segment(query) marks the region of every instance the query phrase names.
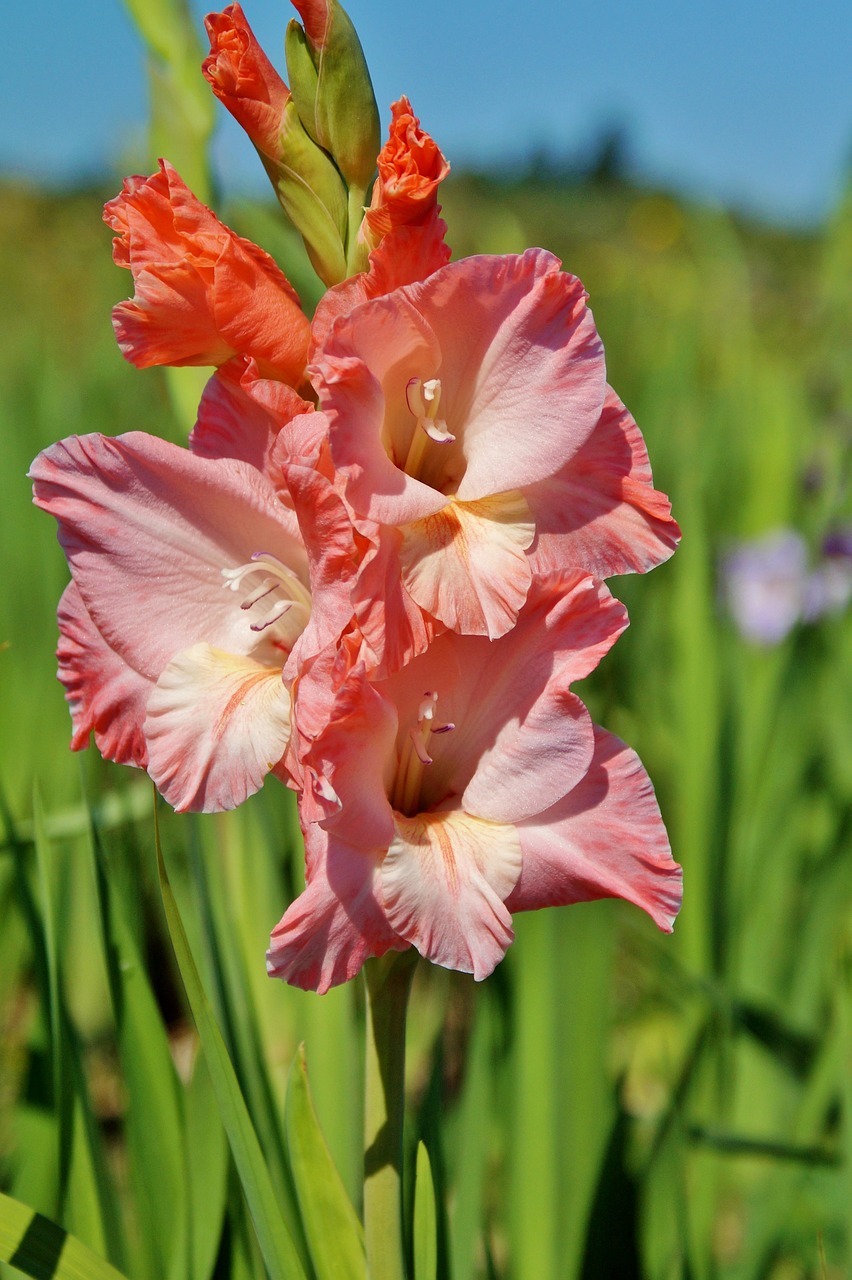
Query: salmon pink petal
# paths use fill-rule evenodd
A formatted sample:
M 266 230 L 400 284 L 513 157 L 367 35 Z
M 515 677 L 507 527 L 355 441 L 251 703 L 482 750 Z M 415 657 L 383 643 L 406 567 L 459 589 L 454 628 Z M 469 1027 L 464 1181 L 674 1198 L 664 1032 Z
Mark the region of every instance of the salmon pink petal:
M 634 752 L 606 731 L 596 728 L 595 755 L 587 776 L 563 799 L 543 814 L 518 824 L 524 861 L 520 878 L 507 902 L 510 911 L 523 910 L 619 896 L 643 908 L 661 929 L 670 932 L 681 901 L 681 869 L 673 860 L 651 782 Z
M 400 561 L 404 586 L 416 603 L 451 629 L 466 634 L 488 635 L 492 640 L 508 631 L 514 624 L 529 588 L 531 573 L 525 552 L 532 542 L 536 531 L 522 493 L 504 493 L 467 503 L 451 501 L 435 514 L 402 526 Z
M 422 776 L 420 809 L 443 807 L 454 797 L 468 813 L 496 822 L 514 822 L 547 809 L 575 786 L 585 774 L 593 754 L 593 729 L 587 710 L 569 687 L 595 667 L 626 625 L 626 612 L 607 590 L 588 578 L 572 577 L 535 582 L 514 629 L 496 641 L 448 633 L 434 641 L 429 650 L 381 686 L 396 707 L 401 731 L 414 724 L 425 689 L 437 693 L 437 719 L 453 723 L 453 731 L 430 740 L 429 754 L 434 758 Z
M 369 270 L 357 274 L 328 290 L 317 305 L 312 324 L 312 361 L 316 359 L 338 317 L 347 315 L 361 302 L 388 294 L 399 287 L 421 281 L 449 262 L 451 251 L 445 241 L 446 225 L 439 217 L 437 208 L 432 208 L 421 226 L 397 226 L 385 236 L 378 247 L 369 254 Z
M 393 833 L 393 817 L 387 794 L 387 775 L 397 729 L 393 706 L 368 682 L 362 663 L 345 672 L 335 672 L 327 661 L 319 661 L 298 682 L 294 724 L 302 743 L 301 763 L 312 778 L 318 810 L 323 810 L 322 799 L 333 795 L 344 802 L 333 807 L 325 806 L 326 826 L 354 846 L 364 849 L 386 849 Z
M 599 579 L 627 572 L 645 572 L 666 560 L 673 552 L 681 536 L 666 496 L 654 489 L 644 441 L 633 417 L 610 388 L 601 417 L 592 435 L 558 474 L 529 488 L 526 494 L 539 536 L 531 556 L 532 572 L 545 573 L 568 563 L 578 564 Z
M 474 975 L 478 981 L 488 976 L 503 956 L 513 938 L 511 918 L 504 904 L 521 872 L 521 846 L 514 826 L 488 822 L 460 811 L 416 815 L 411 818 L 395 815 L 396 833 L 380 869 L 386 915 L 394 929 L 433 962 Z
M 198 456 L 212 458 L 232 458 L 244 461 L 276 480 L 278 474 L 270 469 L 270 454 L 282 428 L 295 417 L 312 411 L 314 406 L 303 400 L 287 383 L 259 377 L 256 361 L 238 356 L 224 365 L 208 380 L 200 402 L 197 421 L 189 438 L 189 449 Z
M 322 407 L 328 417 L 332 455 L 347 478 L 347 498 L 359 515 L 399 525 L 433 515 L 450 495 L 466 502 L 524 487 L 553 474 L 581 447 L 599 419 L 604 397 L 605 372 L 602 348 L 579 281 L 561 272 L 558 260 L 538 249 L 517 257 L 475 257 L 443 267 L 423 281 L 357 306 L 348 316 L 339 317 L 310 368 Z M 419 403 L 428 390 L 430 404 Z
M 402 535 L 395 527 L 377 525 L 370 532 L 370 545 L 365 551 L 353 592 L 353 605 L 357 622 L 369 652 L 368 664 L 373 670 L 374 679 L 382 678 L 398 670 L 418 654 L 423 652 L 436 634 L 443 630 L 442 624 L 424 613 L 401 584 L 400 552 Z
M 90 734 L 94 733 L 96 745 L 106 759 L 143 768 L 147 767 L 147 748 L 142 730 L 147 700 L 153 686 L 152 682 L 138 674 L 108 646 L 92 621 L 73 581 L 63 593 L 58 610 L 60 637 L 57 651 L 59 680 L 63 684 L 72 719 L 72 749 L 79 750 L 88 746 Z
M 163 671 L 149 699 L 144 729 L 149 751 L 148 771 L 163 796 L 176 810 L 211 812 L 234 808 L 259 789 L 265 776 L 283 756 L 290 737 L 290 694 L 282 680 L 280 667 L 270 669 L 246 657 L 238 657 L 201 643 L 176 655 Z
M 172 656 L 202 639 L 231 653 L 273 658 L 277 637 L 272 630 L 253 630 L 255 611 L 240 609 L 240 597 L 229 590 L 222 571 L 248 566 L 256 552 L 271 552 L 306 598 L 307 560 L 295 517 L 280 504 L 266 478 L 242 461 L 197 459 L 186 450 L 140 433 L 112 439 L 99 436 L 73 437 L 48 448 L 31 467 L 36 503 L 58 519 L 60 538 L 83 601 L 105 643 L 144 678 L 155 682 Z
M 311 871 L 306 889 L 293 903 L 272 932 L 266 963 L 269 974 L 302 988 L 322 992 L 357 975 L 367 957 L 383 955 L 390 949 L 405 950 L 409 944 L 395 933 L 388 922 L 382 905 L 377 860 L 359 849 L 353 848 L 316 826 L 306 832 L 306 848 Z
M 114 327 L 123 355 L 138 367 L 157 365 L 221 365 L 237 353 L 255 357 L 261 372 L 298 386 L 304 379 L 310 329 L 294 289 L 269 255 L 225 226 L 189 190 L 172 167 L 161 160 L 160 171 L 149 178 L 128 178 L 120 195 L 105 206 L 104 219 L 118 233 L 113 247 L 116 264 L 132 270 L 135 298 L 114 308 Z

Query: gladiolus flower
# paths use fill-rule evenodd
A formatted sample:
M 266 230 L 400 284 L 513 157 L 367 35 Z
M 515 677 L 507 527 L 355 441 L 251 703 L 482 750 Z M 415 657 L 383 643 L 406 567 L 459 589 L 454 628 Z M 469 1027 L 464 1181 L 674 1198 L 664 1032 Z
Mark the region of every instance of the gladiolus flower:
M 497 640 L 444 633 L 421 655 L 387 680 L 371 683 L 357 664 L 342 683 L 321 729 L 304 752 L 302 764 L 326 797 L 338 797 L 339 813 L 307 828 L 307 887 L 274 930 L 267 962 L 271 974 L 319 991 L 353 976 L 367 957 L 411 945 L 435 963 L 487 977 L 512 941 L 511 911 L 613 896 L 626 898 L 646 910 L 661 928 L 669 930 L 680 903 L 680 869 L 673 861 L 650 783 L 633 752 L 594 725 L 569 684 L 587 675 L 627 623 L 623 608 L 588 577 L 536 581 L 514 629 Z
M 534 574 L 567 565 L 602 576 L 653 566 L 669 556 L 678 538 L 665 498 L 653 490 L 638 428 L 606 386 L 603 350 L 580 281 L 562 272 L 558 259 L 540 249 L 518 257 L 476 257 L 446 266 L 423 281 L 367 301 L 337 319 L 309 366 L 321 407 L 328 419 L 331 452 L 353 512 L 394 530 L 402 587 L 423 610 L 454 630 L 496 638 L 513 626 Z
M 105 206 L 104 219 L 118 234 L 112 247 L 116 264 L 133 272 L 135 298 L 114 308 L 113 321 L 120 348 L 127 359 L 140 368 L 158 365 L 221 365 L 239 353 L 255 358 L 261 373 L 298 386 L 303 383 L 310 329 L 295 291 L 270 256 L 249 241 L 237 236 L 190 192 L 173 168 L 161 160 L 159 172 L 148 178 L 126 178 L 122 194 Z
M 146 767 L 164 797 L 177 809 L 216 810 L 234 807 L 259 788 L 267 772 L 279 767 L 290 737 L 290 680 L 282 678 L 310 622 L 319 646 L 330 640 L 312 609 L 307 555 L 294 514 L 280 503 L 269 480 L 251 465 L 238 460 L 197 458 L 186 450 L 137 432 L 114 440 L 97 435 L 67 439 L 43 452 L 31 467 L 36 504 L 55 516 L 73 577 L 60 609 L 60 675 L 71 705 L 75 749 L 85 746 L 91 730 L 106 758 Z M 334 555 L 334 531 L 328 531 L 327 555 Z M 344 584 L 341 603 L 349 616 Z

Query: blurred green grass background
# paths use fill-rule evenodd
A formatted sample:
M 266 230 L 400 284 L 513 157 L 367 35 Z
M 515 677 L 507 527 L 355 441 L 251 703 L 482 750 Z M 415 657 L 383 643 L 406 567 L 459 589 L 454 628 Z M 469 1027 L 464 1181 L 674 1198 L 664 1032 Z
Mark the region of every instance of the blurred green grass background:
M 685 536 L 676 557 L 649 576 L 610 583 L 631 611 L 631 628 L 582 691 L 596 718 L 636 747 L 653 777 L 685 881 L 685 904 L 673 938 L 661 937 L 635 909 L 614 901 L 520 917 L 511 954 L 486 985 L 423 966 L 416 981 L 409 1035 L 409 1140 L 424 1139 L 445 1207 L 439 1217 L 439 1275 L 454 1278 L 780 1280 L 852 1276 L 852 629 L 848 613 L 798 628 L 773 648 L 747 643 L 719 608 L 718 562 L 732 540 L 792 526 L 816 549 L 825 532 L 848 521 L 852 386 L 849 364 L 852 202 L 819 231 L 793 234 L 616 182 L 568 182 L 547 174 L 516 182 L 463 174 L 448 181 L 443 206 L 455 255 L 549 247 L 585 282 L 606 348 L 610 380 L 644 429 L 658 486 L 670 493 Z M 158 899 L 150 785 L 140 775 L 68 752 L 69 721 L 55 673 L 55 606 L 68 575 L 52 522 L 31 508 L 25 472 L 36 451 L 65 434 L 140 429 L 185 440 L 161 371 L 135 372 L 120 359 L 109 323 L 110 306 L 127 293 L 128 279 L 112 265 L 99 205 L 113 191 L 52 194 L 8 185 L 0 189 L 0 246 L 8 322 L 0 354 L 4 589 L 0 595 L 0 775 L 5 831 L 0 857 L 0 1187 L 66 1226 L 136 1280 L 260 1277 L 264 1274 L 174 965 Z M 316 1106 L 344 1180 L 357 1203 L 360 1159 L 362 993 L 357 982 L 319 998 L 267 980 L 262 959 L 270 930 L 302 882 L 290 795 L 273 782 L 239 812 L 208 819 L 159 814 L 166 862 L 280 1197 L 293 1224 L 297 1218 L 282 1115 L 287 1068 L 304 1040 Z M 219 212 L 275 254 L 307 296 L 311 285 L 276 211 L 248 203 Z

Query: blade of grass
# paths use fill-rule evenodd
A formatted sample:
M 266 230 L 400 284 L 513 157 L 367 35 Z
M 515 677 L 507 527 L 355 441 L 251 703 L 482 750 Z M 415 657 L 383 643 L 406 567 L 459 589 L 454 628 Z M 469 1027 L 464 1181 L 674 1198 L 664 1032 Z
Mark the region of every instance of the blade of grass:
M 36 1280 L 127 1280 L 123 1275 L 74 1237 L 53 1222 L 12 1198 L 0 1193 L 0 1259 Z
M 311 1096 L 304 1050 L 301 1045 L 291 1068 L 285 1114 L 289 1157 L 308 1245 L 317 1280 L 364 1280 L 366 1269 L 363 1229 L 330 1154 L 316 1116 Z
M 269 1173 L 237 1079 L 211 1006 L 195 964 L 168 877 L 163 857 L 158 828 L 155 822 L 155 837 L 159 880 L 169 931 L 188 999 L 205 1053 L 214 1093 L 266 1265 L 273 1280 L 303 1280 L 305 1273 L 276 1201 Z

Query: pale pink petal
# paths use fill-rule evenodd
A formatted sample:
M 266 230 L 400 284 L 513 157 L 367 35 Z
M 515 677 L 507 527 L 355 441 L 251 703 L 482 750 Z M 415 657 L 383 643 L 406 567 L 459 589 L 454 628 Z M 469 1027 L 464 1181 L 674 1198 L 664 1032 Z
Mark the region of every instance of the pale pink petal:
M 400 550 L 403 535 L 393 526 L 375 525 L 368 533 L 372 544 L 366 549 L 353 590 L 353 604 L 357 621 L 369 651 L 369 665 L 374 668 L 374 679 L 382 678 L 399 669 L 424 650 L 437 633 L 443 630 L 443 625 L 422 610 L 403 587 L 401 577 Z
M 296 416 L 312 411 L 313 407 L 284 382 L 260 377 L 254 360 L 242 356 L 228 361 L 208 381 L 199 406 L 198 419 L 189 438 L 189 449 L 200 457 L 240 459 L 275 479 L 275 474 L 270 468 L 270 454 L 283 426 Z
M 60 538 L 86 609 L 107 645 L 145 678 L 154 682 L 173 655 L 202 639 L 228 652 L 271 659 L 277 647 L 274 631 L 252 632 L 254 613 L 240 609 L 241 594 L 228 590 L 221 571 L 245 565 L 255 552 L 271 552 L 306 585 L 307 561 L 294 515 L 281 505 L 266 478 L 242 461 L 198 459 L 185 450 L 139 432 L 115 439 L 100 436 L 72 437 L 45 450 L 32 465 L 36 503 L 58 519 Z
M 294 716 L 294 738 L 305 785 L 301 814 L 310 821 L 322 818 L 348 842 L 362 848 L 386 848 L 393 833 L 392 811 L 387 797 L 388 775 L 397 725 L 393 706 L 369 682 L 363 664 L 349 666 L 340 659 L 346 648 L 335 651 L 328 649 L 306 668 L 297 683 Z
M 335 464 L 347 477 L 347 497 L 358 514 L 383 522 L 400 523 L 428 515 L 444 506 L 445 497 L 427 484 L 407 474 L 403 467 L 416 426 L 407 402 L 407 386 L 414 372 L 424 370 L 423 377 L 432 377 L 441 360 L 433 333 L 406 296 L 407 290 L 398 290 L 394 295 L 363 304 L 335 324 L 330 337 L 309 368 L 322 410 L 328 419 L 330 445 Z
M 394 929 L 433 962 L 474 975 L 478 981 L 488 976 L 503 956 L 513 937 L 511 918 L 504 904 L 521 871 L 521 847 L 516 830 L 510 825 L 490 823 L 458 811 L 424 814 L 411 818 L 395 815 L 396 833 L 380 869 L 386 915 Z
M 550 475 L 580 447 L 599 419 L 605 391 L 604 352 L 580 280 L 561 271 L 559 260 L 537 248 L 519 256 L 481 256 L 465 259 L 433 274 L 424 284 L 405 290 L 436 335 L 441 351 L 442 410 L 450 430 L 461 439 L 467 467 L 455 493 L 463 501 L 524 486 Z
M 419 606 L 455 631 L 497 638 L 512 628 L 529 589 L 531 574 L 525 551 L 532 543 L 535 531 L 526 502 L 520 493 L 503 493 L 474 502 L 449 502 L 438 512 L 402 527 L 400 558 L 404 586 Z
M 545 573 L 571 563 L 599 578 L 632 571 L 644 572 L 669 558 L 681 537 L 666 496 L 654 489 L 644 441 L 633 418 L 615 394 L 609 389 L 603 411 L 593 434 L 557 474 L 530 487 L 526 492 L 538 535 L 530 556 L 533 573 Z
M 147 701 L 154 683 L 138 674 L 108 646 L 92 621 L 73 581 L 63 593 L 58 610 L 60 636 L 57 651 L 59 680 L 63 684 L 72 719 L 72 749 L 79 750 L 88 746 L 90 734 L 94 733 L 96 745 L 106 759 L 143 768 L 147 767 L 147 748 L 142 730 Z
M 306 889 L 293 903 L 272 932 L 266 963 L 269 974 L 302 988 L 322 993 L 356 975 L 367 958 L 381 955 L 391 949 L 404 950 L 410 945 L 391 929 L 382 907 L 376 855 L 349 846 L 339 838 L 330 837 L 320 827 L 311 827 L 306 834 L 306 846 L 312 871 Z
M 434 641 L 427 652 L 379 687 L 398 709 L 400 752 L 410 728 L 417 723 L 418 708 L 427 690 L 436 694 L 435 721 L 453 723 L 452 731 L 430 737 L 431 764 L 423 772 L 420 809 L 442 807 L 452 798 L 469 813 L 498 822 L 514 822 L 550 807 L 582 779 L 594 752 L 592 725 L 585 707 L 569 688 L 593 669 L 626 625 L 626 612 L 607 590 L 586 577 L 570 577 L 536 582 L 514 629 L 496 641 L 447 633 Z
M 596 754 L 586 777 L 566 797 L 545 813 L 518 824 L 523 858 L 521 877 L 506 904 L 512 912 L 610 897 L 621 897 L 644 909 L 661 929 L 670 932 L 681 901 L 681 869 L 673 860 L 650 779 L 633 751 L 605 730 L 596 729 Z
M 369 255 L 369 270 L 355 275 L 328 290 L 318 303 L 312 324 L 312 360 L 325 342 L 336 319 L 349 314 L 358 303 L 387 294 L 401 286 L 423 280 L 450 260 L 450 248 L 445 244 L 446 225 L 440 218 L 435 206 L 421 226 L 402 226 L 392 229 Z
M 278 670 L 216 649 L 204 643 L 177 654 L 163 671 L 149 699 L 144 729 L 149 751 L 148 771 L 163 796 L 178 811 L 192 810 L 210 812 L 234 808 L 259 789 L 265 776 L 284 755 L 290 736 L 290 694 Z

